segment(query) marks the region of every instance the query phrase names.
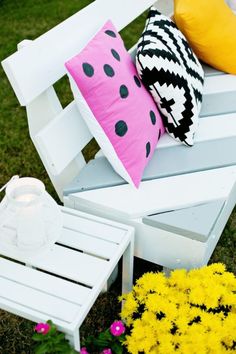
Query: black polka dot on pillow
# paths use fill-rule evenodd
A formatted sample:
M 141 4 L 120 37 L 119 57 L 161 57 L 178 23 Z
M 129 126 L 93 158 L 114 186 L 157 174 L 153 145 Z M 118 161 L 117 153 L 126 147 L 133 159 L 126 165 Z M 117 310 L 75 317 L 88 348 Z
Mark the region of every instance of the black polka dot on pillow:
M 149 155 L 151 150 L 151 146 L 149 141 L 146 145 L 146 159 Z
M 115 125 L 115 131 L 117 135 L 121 137 L 125 135 L 127 133 L 128 129 L 128 127 L 125 121 L 122 120 L 118 121 Z
M 134 79 L 134 80 L 136 84 L 140 89 L 141 86 L 141 82 L 137 76 L 135 74 Z
M 151 121 L 154 126 L 156 123 L 156 117 L 155 113 L 151 110 L 149 114 L 150 114 Z
M 86 76 L 91 77 L 94 75 L 94 69 L 92 65 L 88 63 L 84 63 L 82 64 L 83 70 Z
M 113 69 L 109 64 L 105 64 L 103 67 L 105 73 L 108 77 L 112 77 L 116 74 L 115 73 Z
M 128 89 L 125 85 L 121 85 L 120 88 L 120 97 L 123 98 L 127 98 L 129 94 Z
M 113 56 L 116 60 L 120 61 L 120 56 L 118 52 L 114 49 L 111 49 L 111 52 Z
M 114 38 L 116 37 L 116 35 L 114 31 L 110 30 L 106 30 L 105 33 L 110 36 Z

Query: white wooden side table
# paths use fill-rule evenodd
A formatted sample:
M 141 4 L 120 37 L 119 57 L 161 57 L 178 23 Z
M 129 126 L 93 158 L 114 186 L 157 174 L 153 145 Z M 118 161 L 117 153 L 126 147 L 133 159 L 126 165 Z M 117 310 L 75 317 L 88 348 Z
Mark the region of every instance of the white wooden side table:
M 79 328 L 120 259 L 123 255 L 122 292 L 127 292 L 131 290 L 133 274 L 133 263 L 134 229 L 128 226 L 67 208 L 62 207 L 63 219 L 63 230 L 61 236 L 54 246 L 45 253 L 34 258 L 25 266 L 23 259 L 7 259 L 0 256 L 0 305 L 2 309 L 36 322 L 46 321 L 50 319 L 55 323 L 59 330 L 65 333 L 70 340 L 76 350 L 80 350 Z M 4 252 L 0 250 L 0 255 L 9 256 Z

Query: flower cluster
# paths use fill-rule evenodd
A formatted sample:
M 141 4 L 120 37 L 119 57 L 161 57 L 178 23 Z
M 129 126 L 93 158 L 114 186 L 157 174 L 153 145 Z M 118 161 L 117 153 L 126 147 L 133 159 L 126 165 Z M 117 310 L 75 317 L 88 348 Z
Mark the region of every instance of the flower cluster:
M 57 329 L 54 323 L 50 319 L 45 323 L 38 323 L 34 328 L 35 332 L 32 338 L 37 344 L 34 349 L 34 354 L 56 354 L 54 353 L 61 354 L 74 354 L 78 353 L 70 346 L 70 344 L 66 338 L 64 333 L 60 333 Z
M 161 273 L 146 273 L 137 281 L 131 293 L 122 296 L 125 302 L 121 315 L 130 329 L 124 343 L 130 353 L 135 354 L 140 352 L 158 354 L 184 354 L 188 353 L 197 354 L 219 354 L 236 352 L 236 279 L 233 273 L 226 272 L 224 264 L 214 264 L 190 271 L 182 270 L 172 271 L 169 279 Z
M 85 340 L 84 345 L 81 349 L 80 354 L 92 354 L 96 353 L 103 354 L 123 354 L 123 349 L 122 344 L 125 338 L 125 327 L 122 321 L 118 320 L 114 321 L 108 329 L 98 335 L 98 337 L 90 336 Z
M 123 354 L 123 349 L 122 344 L 125 338 L 125 327 L 122 321 L 118 320 L 113 322 L 109 328 L 103 332 L 102 332 L 96 337 L 92 335 L 85 339 L 83 344 L 85 345 L 80 349 L 80 354 L 93 354 L 97 353 L 102 354 Z M 73 354 L 77 353 L 71 346 L 66 338 L 64 333 L 58 332 L 56 327 L 54 323 L 50 320 L 45 323 L 39 323 L 34 327 L 35 333 L 33 336 L 33 340 L 37 342 L 37 346 L 33 349 L 35 354 L 47 354 L 51 353 L 56 354 L 62 353 L 63 354 Z

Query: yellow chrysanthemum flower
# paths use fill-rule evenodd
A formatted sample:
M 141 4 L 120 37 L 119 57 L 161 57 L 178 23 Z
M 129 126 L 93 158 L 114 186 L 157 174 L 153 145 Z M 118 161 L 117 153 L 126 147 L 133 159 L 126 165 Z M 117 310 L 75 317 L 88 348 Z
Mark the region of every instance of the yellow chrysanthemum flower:
M 155 354 L 184 354 L 188 353 L 195 354 L 218 354 L 236 352 L 236 278 L 232 273 L 226 272 L 224 265 L 219 263 L 189 271 L 183 270 L 174 270 L 168 279 L 161 273 L 146 273 L 138 280 L 131 293 L 124 297 L 125 303 L 122 312 L 122 317 L 130 327 L 130 335 L 127 335 L 125 344 L 129 353 L 135 354 L 141 352 Z

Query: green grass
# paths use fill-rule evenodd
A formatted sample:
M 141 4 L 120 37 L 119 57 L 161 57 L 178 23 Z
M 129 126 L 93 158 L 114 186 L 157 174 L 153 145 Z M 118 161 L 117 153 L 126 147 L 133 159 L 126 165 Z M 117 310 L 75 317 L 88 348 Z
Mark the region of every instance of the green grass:
M 54 190 L 43 166 L 29 138 L 25 110 L 19 104 L 1 67 L 0 69 L 0 186 L 4 184 L 12 175 L 17 174 L 24 176 L 33 176 L 42 180 L 53 197 L 57 198 Z M 65 1 L 61 0 L 23 0 L 19 1 L 11 0 L 1 0 L 0 5 L 0 61 L 16 51 L 17 44 L 24 39 L 34 39 L 73 14 L 92 1 L 86 0 Z M 31 338 L 33 324 L 0 310 L 0 354 L 14 354 L 33 353 Z M 99 298 L 85 322 L 81 330 L 82 337 L 88 334 L 93 333 L 109 325 L 110 321 L 116 317 L 119 311 L 119 307 L 116 300 L 120 287 L 119 278 L 110 291 Z M 236 215 L 234 211 L 229 221 L 210 262 L 220 261 L 225 263 L 228 269 L 236 274 Z M 122 31 L 122 35 L 128 48 L 134 44 L 142 31 L 145 15 L 143 15 L 130 26 Z M 64 79 L 55 85 L 57 91 L 62 100 L 63 106 L 69 103 L 71 96 L 66 80 Z M 136 260 L 135 273 L 137 277 L 149 269 L 155 269 L 157 267 L 140 260 Z M 96 150 L 96 146 L 94 142 L 85 151 L 88 160 Z M 0 199 L 4 196 L 2 192 Z

